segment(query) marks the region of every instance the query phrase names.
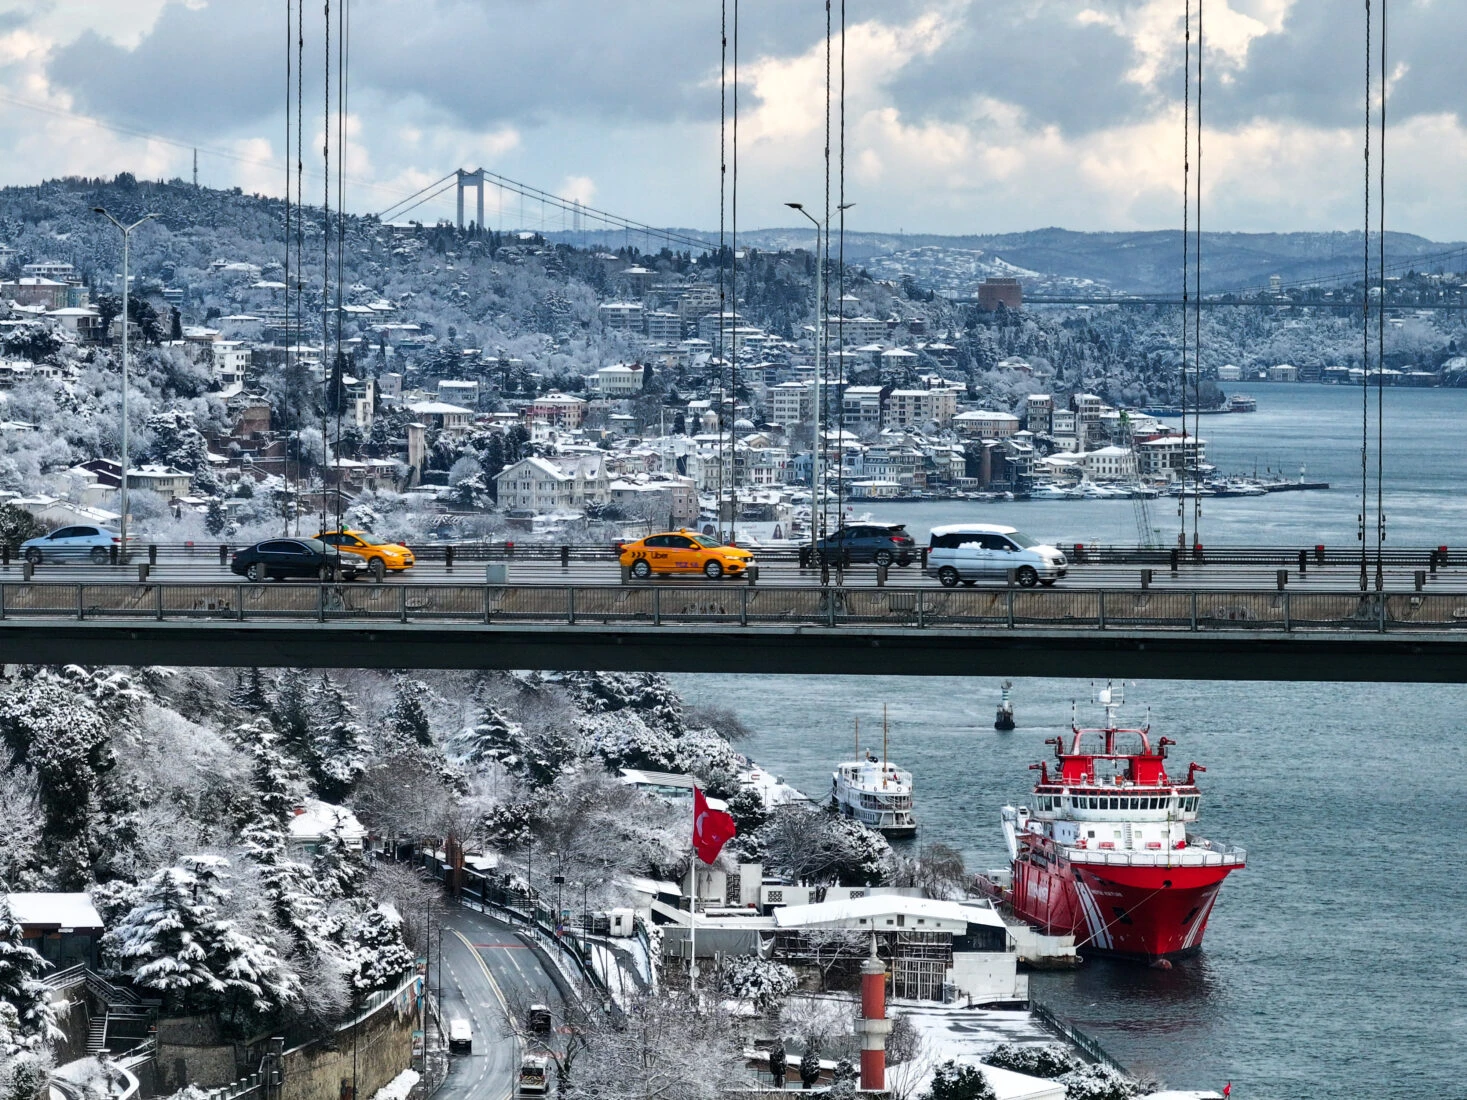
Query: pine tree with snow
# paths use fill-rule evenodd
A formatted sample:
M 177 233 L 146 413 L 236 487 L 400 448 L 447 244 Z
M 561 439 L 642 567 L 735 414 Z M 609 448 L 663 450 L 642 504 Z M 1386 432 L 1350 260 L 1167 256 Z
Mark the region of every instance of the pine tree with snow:
M 311 868 L 292 857 L 287 829 L 293 809 L 301 800 L 304 781 L 291 761 L 280 751 L 275 733 L 259 722 L 241 729 L 240 740 L 250 745 L 253 761 L 250 797 L 251 811 L 239 834 L 249 861 L 257 867 L 260 892 L 274 923 L 289 933 L 300 950 L 314 950 L 326 933 L 322 927 L 321 906 Z
M 282 673 L 275 687 L 273 704 L 270 711 L 272 722 L 280 733 L 282 748 L 303 766 L 309 764 L 311 735 L 310 692 L 309 673 L 303 669 L 289 668 Z
M 389 719 L 389 726 L 401 744 L 431 747 L 433 743 L 430 721 L 425 704 L 429 696 L 429 689 L 421 680 L 399 674 L 395 683 L 395 700 Z
M 809 1090 L 818 1082 L 821 1070 L 818 1052 L 813 1045 L 807 1044 L 799 1063 L 799 1072 L 803 1089 Z
M 7 889 L 0 883 L 0 1004 L 11 1009 L 5 1029 L 10 1035 L 0 1037 L 0 1048 L 31 1049 L 60 1037 L 47 991 L 37 977 L 49 966 L 37 952 L 25 944 L 20 926 L 12 916 Z
M 310 710 L 313 727 L 310 737 L 310 773 L 320 798 L 332 804 L 343 801 L 366 769 L 369 746 L 366 732 L 357 719 L 356 710 L 328 675 L 324 674 L 310 696 Z
M 263 673 L 257 666 L 246 670 L 239 670 L 236 674 L 236 683 L 229 699 L 230 705 L 253 714 L 269 714 L 271 709 L 271 695 L 269 686 Z
M 414 965 L 415 957 L 403 942 L 401 917 L 389 906 L 379 905 L 365 911 L 355 923 L 350 933 L 351 986 L 354 996 L 359 998 L 375 991 L 390 988 Z
M 977 1067 L 948 1060 L 939 1066 L 934 1073 L 928 1092 L 924 1095 L 924 1100 L 996 1100 L 996 1094 L 983 1072 Z
M 224 530 L 228 523 L 228 516 L 221 501 L 216 497 L 210 500 L 205 517 L 205 527 L 210 535 L 219 536 Z
M 328 900 L 357 897 L 361 894 L 365 881 L 365 866 L 360 853 L 352 848 L 344 841 L 338 824 L 322 838 L 312 864 L 312 874 L 319 896 Z
M 170 1012 L 219 1011 L 234 1020 L 242 1013 L 265 1013 L 300 999 L 299 982 L 267 942 L 257 939 L 219 915 L 219 904 L 230 896 L 226 886 L 228 861 L 218 856 L 192 856 L 159 871 L 138 886 L 132 907 L 103 938 L 103 952 L 136 986 L 161 994 Z
M 517 770 L 522 762 L 522 728 L 506 716 L 490 702 L 481 705 L 475 724 L 461 732 L 453 741 L 459 759 L 468 764 L 497 763 L 512 771 Z

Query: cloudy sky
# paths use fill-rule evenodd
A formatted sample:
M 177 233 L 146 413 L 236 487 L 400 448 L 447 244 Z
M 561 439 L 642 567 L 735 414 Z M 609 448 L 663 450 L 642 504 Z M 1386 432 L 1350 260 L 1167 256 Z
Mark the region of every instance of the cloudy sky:
M 1182 0 L 846 0 L 846 184 L 849 228 L 964 233 L 1018 230 L 1053 225 L 1079 229 L 1167 228 L 1181 222 Z M 457 167 L 476 165 L 655 225 L 718 226 L 720 0 L 351 0 L 349 206 L 374 213 Z M 63 174 L 188 175 L 195 144 L 203 183 L 282 192 L 287 0 L 0 0 L 0 183 L 29 183 Z M 1235 230 L 1356 229 L 1362 221 L 1363 0 L 1205 0 L 1203 209 L 1206 228 Z M 741 0 L 739 32 L 739 223 L 745 227 L 793 224 L 783 201 L 824 202 L 825 12 L 820 0 Z M 1395 0 L 1390 3 L 1387 226 L 1442 240 L 1467 239 L 1467 207 L 1459 198 L 1467 156 L 1459 40 L 1467 0 Z M 307 195 L 320 194 L 322 0 L 308 0 L 306 120 L 313 165 Z M 539 224 L 541 212 L 489 194 L 490 224 Z M 452 192 L 413 216 L 450 215 Z

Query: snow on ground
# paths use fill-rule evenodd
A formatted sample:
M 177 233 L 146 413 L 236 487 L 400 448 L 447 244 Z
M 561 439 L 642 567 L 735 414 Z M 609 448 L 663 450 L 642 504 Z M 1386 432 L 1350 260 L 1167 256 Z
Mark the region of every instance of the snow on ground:
M 405 1100 L 408 1095 L 417 1084 L 421 1075 L 413 1069 L 406 1069 L 373 1095 L 372 1100 Z
M 1028 1044 L 1054 1044 L 1057 1039 L 1036 1021 L 1026 1009 L 984 1009 L 942 1005 L 917 1001 L 893 1001 L 889 1009 L 908 1017 L 921 1034 L 931 1053 L 939 1063 L 949 1059 L 978 1061 L 1001 1043 Z

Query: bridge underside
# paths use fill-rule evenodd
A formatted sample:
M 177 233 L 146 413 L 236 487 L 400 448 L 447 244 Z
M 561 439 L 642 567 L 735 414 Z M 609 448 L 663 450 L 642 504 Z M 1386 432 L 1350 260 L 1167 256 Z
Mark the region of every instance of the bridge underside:
M 44 664 L 485 669 L 530 669 L 827 675 L 1022 676 L 1467 683 L 1467 638 L 1437 633 L 1386 634 L 1297 631 L 1283 636 L 1252 631 L 965 630 L 873 628 L 862 632 L 803 627 L 481 625 L 477 624 L 239 623 L 228 626 L 166 622 L 31 622 L 0 624 L 0 662 Z

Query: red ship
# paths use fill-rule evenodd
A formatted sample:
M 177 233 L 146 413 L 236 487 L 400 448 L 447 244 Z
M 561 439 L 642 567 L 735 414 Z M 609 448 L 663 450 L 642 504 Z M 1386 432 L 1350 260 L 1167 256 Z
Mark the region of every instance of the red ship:
M 1048 761 L 1030 766 L 1040 772 L 1033 807 L 1004 807 L 1003 824 L 1012 860 L 1012 885 L 1005 898 L 1018 916 L 1053 935 L 1074 935 L 1077 947 L 1153 962 L 1190 955 L 1198 950 L 1221 884 L 1228 874 L 1245 866 L 1245 851 L 1192 835 L 1188 828 L 1197 820 L 1200 795 L 1194 777 L 1205 768 L 1191 763 L 1184 783 L 1168 778 L 1165 764 L 1170 738 L 1161 737 L 1153 748 L 1149 722 L 1141 728 L 1118 728 L 1115 715 L 1123 700 L 1120 690 L 1107 686 L 1095 698 L 1107 713 L 1103 729 L 1082 728 L 1073 723 L 1068 749 L 1062 736 L 1050 739 L 1059 763 L 1059 774 L 1051 775 Z

